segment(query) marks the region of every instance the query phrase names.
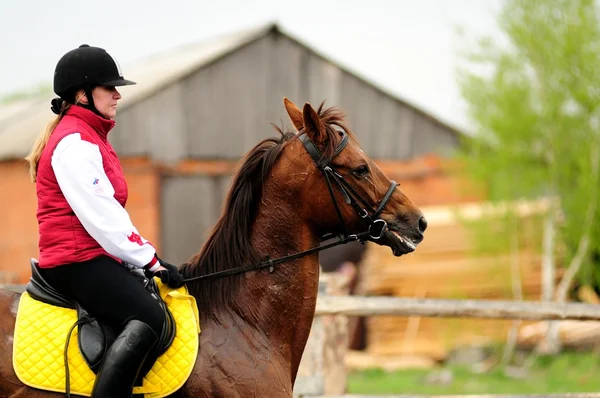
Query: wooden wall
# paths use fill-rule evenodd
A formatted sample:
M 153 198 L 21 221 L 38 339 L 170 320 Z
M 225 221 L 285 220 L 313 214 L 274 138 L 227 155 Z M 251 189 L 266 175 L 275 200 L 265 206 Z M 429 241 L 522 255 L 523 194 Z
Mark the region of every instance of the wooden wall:
M 430 153 L 448 155 L 458 144 L 458 133 L 415 108 L 385 93 L 367 82 L 337 66 L 286 36 L 274 31 L 201 68 L 135 104 L 123 108 L 117 117 L 117 125 L 111 135 L 111 141 L 120 155 L 131 156 L 149 155 L 153 159 L 171 164 L 187 159 L 237 159 L 263 138 L 275 135 L 269 123 L 290 125 L 281 100 L 287 96 L 300 107 L 306 102 L 311 102 L 315 108 L 325 99 L 328 106 L 336 105 L 347 113 L 350 127 L 357 135 L 365 152 L 377 159 L 408 159 Z

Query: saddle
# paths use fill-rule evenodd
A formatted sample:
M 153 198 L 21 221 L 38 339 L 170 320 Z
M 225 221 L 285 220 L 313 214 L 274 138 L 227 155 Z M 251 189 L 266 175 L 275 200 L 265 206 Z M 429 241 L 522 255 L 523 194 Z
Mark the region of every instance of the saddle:
M 26 286 L 26 292 L 34 299 L 52 305 L 76 310 L 78 319 L 75 324 L 78 328 L 78 343 L 81 354 L 92 371 L 96 374 L 106 352 L 120 332 L 109 325 L 97 319 L 87 311 L 77 302 L 67 297 L 52 287 L 41 275 L 38 263 L 34 258 L 30 260 L 32 275 L 29 282 Z M 146 284 L 146 289 L 160 302 L 165 314 L 165 320 L 162 332 L 159 338 L 159 348 L 157 357 L 165 352 L 173 342 L 176 332 L 175 320 L 158 292 L 158 288 L 153 278 L 148 279 L 138 275 L 140 282 Z

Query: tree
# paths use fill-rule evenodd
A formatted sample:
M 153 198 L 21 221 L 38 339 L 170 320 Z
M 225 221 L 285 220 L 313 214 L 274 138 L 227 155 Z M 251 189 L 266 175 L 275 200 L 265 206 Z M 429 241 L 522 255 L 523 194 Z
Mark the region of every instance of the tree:
M 555 300 L 566 301 L 574 278 L 600 288 L 600 273 L 597 268 L 600 249 L 599 207 L 600 131 L 600 23 L 598 5 L 592 0 L 506 0 L 498 18 L 499 25 L 507 43 L 497 43 L 490 39 L 481 39 L 476 47 L 464 56 L 469 66 L 459 71 L 459 85 L 475 128 L 474 135 L 466 139 L 461 155 L 468 175 L 484 189 L 493 203 L 511 203 L 517 199 L 550 198 L 552 204 L 546 225 L 552 232 L 546 254 L 551 259 L 555 247 L 561 248 L 561 264 L 567 268 L 556 292 Z M 516 235 L 519 223 L 507 222 L 503 224 L 503 236 Z

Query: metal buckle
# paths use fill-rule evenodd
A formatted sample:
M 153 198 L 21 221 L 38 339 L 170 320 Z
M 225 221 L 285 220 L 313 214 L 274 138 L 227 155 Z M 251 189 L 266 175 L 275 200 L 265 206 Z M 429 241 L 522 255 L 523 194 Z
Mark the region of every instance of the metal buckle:
M 366 209 L 362 208 L 359 212 L 359 216 L 364 219 L 365 218 L 368 216 L 368 213 Z M 382 219 L 381 221 L 383 221 Z
M 378 220 L 374 220 L 372 224 L 368 227 L 369 236 L 373 239 L 377 240 L 383 237 L 383 236 L 387 230 L 387 222 L 382 219 L 376 219 Z M 373 230 L 374 225 L 376 228 Z M 377 228 L 380 228 L 378 232 Z M 378 225 L 376 224 L 380 224 L 380 226 Z

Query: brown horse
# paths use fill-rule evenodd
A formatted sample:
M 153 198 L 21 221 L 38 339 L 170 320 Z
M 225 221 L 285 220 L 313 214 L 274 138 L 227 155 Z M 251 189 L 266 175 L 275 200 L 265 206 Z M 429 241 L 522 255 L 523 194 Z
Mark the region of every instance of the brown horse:
M 193 372 L 185 385 L 173 397 L 291 397 L 296 376 L 314 316 L 318 288 L 319 266 L 317 253 L 313 251 L 282 260 L 277 264 L 277 259 L 318 247 L 323 236 L 333 232 L 346 240 L 368 239 L 390 247 L 396 256 L 411 252 L 423 238 L 426 222 L 421 212 L 360 149 L 354 136 L 344 124 L 342 114 L 334 108 L 315 110 L 307 103 L 302 111 L 285 98 L 285 106 L 297 133 L 279 131 L 282 137 L 265 139 L 247 154 L 235 176 L 221 216 L 201 251 L 181 268 L 188 281 L 189 292 L 196 297 L 201 317 L 200 349 Z M 0 291 L 0 397 L 48 397 L 60 395 L 26 387 L 17 378 L 11 365 L 12 339 L 19 294 Z M 259 263 L 267 267 L 218 278 L 202 279 L 203 275 Z M 264 261 L 269 255 L 274 264 Z

